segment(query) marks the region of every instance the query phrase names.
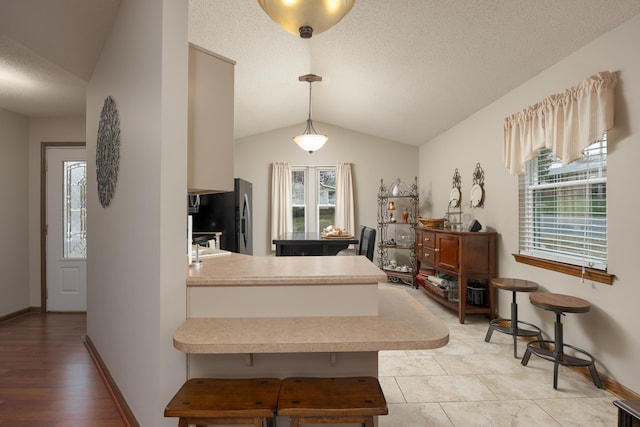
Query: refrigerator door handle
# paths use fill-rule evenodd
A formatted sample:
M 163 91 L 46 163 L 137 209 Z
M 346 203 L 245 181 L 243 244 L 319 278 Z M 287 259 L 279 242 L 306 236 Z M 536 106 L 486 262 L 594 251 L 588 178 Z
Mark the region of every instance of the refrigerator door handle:
M 247 240 L 247 232 L 248 232 L 246 223 L 251 224 L 251 216 L 248 196 L 245 192 L 244 197 L 243 212 L 242 216 L 241 229 L 244 241 L 246 248 Z

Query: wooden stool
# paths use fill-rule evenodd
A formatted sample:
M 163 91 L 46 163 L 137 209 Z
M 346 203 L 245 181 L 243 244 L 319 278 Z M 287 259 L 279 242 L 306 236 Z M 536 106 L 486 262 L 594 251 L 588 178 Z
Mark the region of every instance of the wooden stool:
M 517 358 L 517 336 L 532 337 L 537 337 L 539 341 L 543 341 L 542 332 L 539 327 L 530 323 L 518 320 L 516 296 L 516 292 L 535 292 L 538 288 L 538 284 L 534 282 L 520 279 L 504 278 L 495 278 L 491 281 L 494 288 L 508 290 L 512 292 L 511 314 L 511 319 L 495 319 L 491 321 L 485 338 L 485 342 L 489 342 L 494 330 L 503 333 L 513 335 L 514 353 L 514 358 Z M 523 324 L 528 326 L 533 329 L 519 328 L 518 324 Z
M 584 313 L 589 311 L 591 307 L 589 302 L 580 298 L 567 295 L 551 293 L 535 293 L 529 296 L 532 304 L 546 310 L 555 312 L 556 316 L 554 336 L 554 341 L 546 340 L 533 341 L 528 344 L 526 352 L 521 363 L 526 366 L 532 353 L 546 360 L 554 361 L 554 378 L 553 387 L 557 390 L 558 365 L 571 366 L 588 366 L 593 382 L 599 388 L 603 388 L 595 366 L 595 360 L 590 354 L 579 348 L 564 343 L 563 338 L 563 326 L 561 320 L 561 316 L 565 313 Z M 564 354 L 564 347 L 571 348 L 576 352 L 586 356 L 588 360 Z M 553 344 L 553 350 L 546 348 L 546 344 Z
M 331 423 L 358 423 L 367 427 L 373 427 L 373 416 L 384 415 L 388 414 L 387 404 L 379 383 L 377 379 L 372 377 L 322 378 L 298 378 L 285 378 L 282 383 L 278 405 L 278 416 L 290 416 L 290 427 L 297 427 L 301 424 L 312 423 L 320 424 Z
M 193 424 L 198 425 L 222 425 L 227 424 L 238 425 L 242 424 L 262 427 L 265 418 L 268 426 L 273 426 L 273 420 L 276 409 L 281 380 L 272 378 L 254 379 L 216 379 L 201 378 L 188 380 L 180 389 L 166 407 L 164 413 L 164 417 L 179 417 L 179 427 L 186 427 Z

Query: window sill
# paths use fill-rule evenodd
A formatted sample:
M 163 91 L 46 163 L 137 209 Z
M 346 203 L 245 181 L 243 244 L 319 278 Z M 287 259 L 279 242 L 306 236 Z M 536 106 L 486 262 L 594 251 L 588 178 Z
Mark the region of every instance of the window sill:
M 517 262 L 562 273 L 578 277 L 583 277 L 582 271 L 582 267 L 543 259 L 519 254 L 512 254 Z M 584 279 L 609 285 L 611 285 L 615 276 L 604 271 L 590 268 L 585 268 Z

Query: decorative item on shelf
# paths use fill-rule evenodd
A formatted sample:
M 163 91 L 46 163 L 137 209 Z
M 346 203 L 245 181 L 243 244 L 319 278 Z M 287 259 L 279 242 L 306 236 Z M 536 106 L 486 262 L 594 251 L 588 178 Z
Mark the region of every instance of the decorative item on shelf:
M 322 0 L 309 0 L 293 2 L 290 0 L 258 0 L 259 4 L 266 14 L 275 22 L 291 34 L 298 35 L 302 38 L 311 38 L 313 34 L 318 34 L 329 29 L 335 25 L 345 16 L 349 13 L 356 0 L 334 0 L 330 1 Z
M 398 177 L 391 186 L 390 195 L 395 197 L 399 195 L 400 193 L 400 180 Z
M 407 208 L 403 208 L 402 215 L 402 219 L 404 224 L 408 224 L 408 218 L 409 214 Z
M 397 222 L 396 221 L 393 214 L 393 211 L 396 209 L 394 201 L 389 201 L 387 208 L 388 214 L 388 222 L 393 223 Z
M 458 170 L 456 167 L 452 180 L 452 188 L 450 194 L 449 207 L 456 208 L 460 206 L 461 202 L 461 178 Z
M 449 203 L 448 205 L 446 217 L 447 221 L 447 227 L 453 230 L 461 231 L 462 227 L 462 214 L 461 191 L 460 189 L 461 185 L 461 177 L 457 168 L 456 167 L 452 180 L 452 189 L 450 193 Z
M 417 217 L 417 219 L 423 226 L 423 228 L 438 228 L 438 229 L 443 227 L 445 220 L 445 218 L 431 218 Z
M 412 235 L 408 234 L 401 234 L 397 236 L 398 245 L 399 245 L 406 248 L 410 247 L 413 242 Z
M 472 208 L 484 207 L 485 192 L 484 187 L 484 172 L 482 168 L 478 162 L 473 173 L 473 183 L 470 194 L 470 204 Z
M 313 126 L 311 111 L 311 91 L 312 83 L 322 81 L 322 77 L 312 74 L 306 74 L 308 75 L 299 76 L 299 81 L 305 81 L 309 83 L 309 100 L 308 117 L 305 129 L 301 135 L 293 137 L 293 139 L 300 148 L 311 153 L 321 148 L 329 138 L 325 135 L 321 135 L 317 133 Z

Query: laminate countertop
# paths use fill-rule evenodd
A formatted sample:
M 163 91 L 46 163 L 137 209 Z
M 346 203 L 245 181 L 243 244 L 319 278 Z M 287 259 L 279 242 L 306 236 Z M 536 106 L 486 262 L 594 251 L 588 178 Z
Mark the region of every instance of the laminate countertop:
M 373 284 L 386 281 L 386 275 L 376 266 L 364 256 L 319 256 L 294 257 L 261 257 L 232 253 L 228 255 L 204 259 L 200 267 L 188 267 L 186 282 L 187 286 L 290 285 L 298 285 L 302 283 L 306 285 L 350 284 Z
M 336 352 L 351 352 L 414 349 L 432 349 L 447 345 L 449 338 L 449 331 L 445 324 L 401 289 L 381 286 L 379 290 L 379 314 L 375 316 L 288 317 L 226 318 L 188 318 L 175 332 L 173 338 L 175 348 L 187 353 L 213 354 L 274 353 Z

